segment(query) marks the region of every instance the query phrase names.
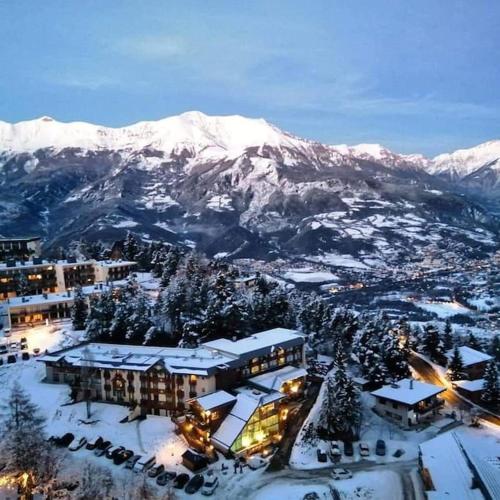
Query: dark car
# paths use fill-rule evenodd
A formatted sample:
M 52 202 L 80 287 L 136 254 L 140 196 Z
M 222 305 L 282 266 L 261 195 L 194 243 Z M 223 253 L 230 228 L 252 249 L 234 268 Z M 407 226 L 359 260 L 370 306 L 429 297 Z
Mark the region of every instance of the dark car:
M 86 446 L 86 449 L 89 450 L 93 450 L 99 447 L 103 440 L 101 437 L 96 437 L 96 438 L 89 440 Z
M 379 439 L 376 443 L 376 455 L 381 456 L 385 456 L 386 454 L 386 445 L 384 440 Z
M 54 444 L 61 447 L 65 447 L 69 446 L 74 439 L 76 437 L 71 433 L 67 433 L 62 436 L 63 437 L 54 438 Z
M 200 474 L 196 474 L 190 479 L 185 488 L 185 492 L 189 494 L 193 494 L 197 492 L 203 485 L 204 483 L 204 479 L 203 475 Z
M 405 452 L 406 451 L 402 449 L 398 449 L 394 452 L 393 456 L 397 458 L 400 458 Z
M 186 484 L 189 480 L 189 475 L 184 473 L 177 475 L 173 483 L 174 488 L 179 489 L 183 489 Z
M 116 455 L 125 450 L 126 449 L 122 446 L 115 446 L 117 447 L 112 447 L 107 450 L 105 456 L 109 459 L 114 459 Z
M 317 451 L 317 458 L 318 462 L 326 463 L 328 460 L 328 458 L 326 452 L 318 448 Z
M 22 360 L 29 360 L 30 358 L 30 356 L 28 352 L 23 352 L 21 356 L 22 358 Z
M 120 465 L 124 463 L 135 454 L 130 450 L 122 450 L 122 451 L 118 453 L 113 457 L 113 461 L 115 465 Z
M 110 448 L 112 447 L 112 443 L 109 441 L 104 441 L 94 450 L 94 454 L 99 457 L 105 455 Z
M 147 473 L 149 477 L 154 478 L 158 476 L 162 473 L 164 472 L 165 468 L 163 464 L 158 464 L 149 469 L 149 470 Z
M 158 485 L 163 486 L 167 485 L 168 483 L 176 478 L 177 474 L 174 472 L 165 471 L 165 472 L 160 473 L 157 478 L 156 481 Z M 174 485 L 175 487 L 175 482 Z
M 349 457 L 351 457 L 354 455 L 354 451 L 352 442 L 350 441 L 345 441 L 344 444 L 344 454 Z
M 16 355 L 12 354 L 7 356 L 7 362 L 8 364 L 12 364 L 17 362 L 17 358 Z

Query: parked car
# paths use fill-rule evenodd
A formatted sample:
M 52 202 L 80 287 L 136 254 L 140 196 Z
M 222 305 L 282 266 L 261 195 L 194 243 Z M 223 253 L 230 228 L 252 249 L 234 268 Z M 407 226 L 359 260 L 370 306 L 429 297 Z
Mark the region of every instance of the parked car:
M 125 468 L 129 469 L 133 469 L 133 468 L 137 462 L 141 457 L 141 455 L 132 455 L 127 461 L 125 465 Z
M 171 481 L 175 479 L 176 479 L 177 474 L 175 472 L 166 471 L 160 474 L 159 474 L 156 480 L 157 484 L 161 486 L 164 486 Z M 174 482 L 174 486 L 175 488 L 175 484 Z
M 111 459 L 113 459 L 115 455 L 125 449 L 123 446 L 113 446 L 115 447 L 110 447 L 106 452 L 105 454 L 106 458 Z
M 319 448 L 317 450 L 317 458 L 318 462 L 325 463 L 328 461 L 327 453 L 323 450 Z
M 11 354 L 7 356 L 7 364 L 12 364 L 17 362 L 17 356 L 13 354 Z
M 7 347 L 5 344 L 1 344 L 3 345 L 0 345 L 0 354 L 6 354 L 8 352 Z
M 40 349 L 41 348 L 34 348 L 33 351 L 33 355 L 35 356 L 39 356 L 41 352 Z
M 21 360 L 29 360 L 30 358 L 30 356 L 28 352 L 22 352 L 21 358 L 23 359 Z
M 189 494 L 193 494 L 197 492 L 203 485 L 204 483 L 204 479 L 203 475 L 199 474 L 195 474 L 189 481 L 186 486 L 184 491 Z
M 67 433 L 62 436 L 62 437 L 53 436 L 48 440 L 53 442 L 56 446 L 65 447 L 72 443 L 74 439 L 74 435 L 71 433 Z
M 99 446 L 103 441 L 103 439 L 99 436 L 98 436 L 91 439 L 87 442 L 86 449 L 91 450 L 93 450 L 99 447 Z
M 330 445 L 330 456 L 333 462 L 334 461 L 339 461 L 341 458 L 342 454 L 340 448 L 340 443 L 337 441 L 332 441 Z
M 154 478 L 164 472 L 165 468 L 163 464 L 157 464 L 155 465 L 149 469 L 148 473 L 147 473 L 149 477 Z
M 114 464 L 116 465 L 120 465 L 124 463 L 135 454 L 130 450 L 122 450 L 121 452 L 117 453 L 115 457 L 113 459 Z
M 217 488 L 219 484 L 219 480 L 217 476 L 216 475 L 212 473 L 213 474 L 207 474 L 204 478 L 204 483 L 201 490 L 202 495 L 206 496 L 210 496 L 214 493 Z
M 380 439 L 376 441 L 376 449 L 375 451 L 377 456 L 385 456 L 386 454 L 386 444 L 384 440 Z
M 99 457 L 105 455 L 108 451 L 108 450 L 112 448 L 112 443 L 109 441 L 104 441 L 102 444 L 95 449 L 94 454 Z
M 303 500 L 318 500 L 320 499 L 319 495 L 315 492 L 309 492 L 304 495 Z
M 369 446 L 366 442 L 360 442 L 359 445 L 359 450 L 360 456 L 364 457 L 370 455 L 370 451 Z
M 261 451 L 260 456 L 264 458 L 265 458 L 273 454 L 274 450 L 275 449 L 271 446 L 268 446 Z
M 398 449 L 394 452 L 393 456 L 397 458 L 401 457 L 405 452 L 406 451 L 402 449 Z
M 352 472 L 346 469 L 342 468 L 334 468 L 331 473 L 333 480 L 349 479 L 353 477 L 353 476 Z
M 143 457 L 137 461 L 132 470 L 135 472 L 144 472 L 151 468 L 155 463 L 155 457 L 153 456 L 145 456 Z
M 269 462 L 268 460 L 258 456 L 252 456 L 247 459 L 247 464 L 250 469 L 255 470 L 259 469 L 266 466 Z
M 86 438 L 82 436 L 78 436 L 72 441 L 68 448 L 71 451 L 76 451 L 80 449 L 85 446 L 87 442 Z
M 189 480 L 189 475 L 184 473 L 177 475 L 173 483 L 173 487 L 177 489 L 183 489 L 186 484 Z
M 354 455 L 354 451 L 352 442 L 350 441 L 344 441 L 344 454 L 349 457 L 351 457 Z

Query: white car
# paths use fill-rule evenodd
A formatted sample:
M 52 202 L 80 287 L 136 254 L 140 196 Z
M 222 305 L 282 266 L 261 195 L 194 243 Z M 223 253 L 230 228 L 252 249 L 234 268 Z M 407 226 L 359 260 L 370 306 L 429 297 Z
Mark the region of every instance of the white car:
M 341 460 L 340 459 L 342 455 L 340 448 L 340 443 L 337 441 L 332 441 L 330 445 L 330 456 L 332 460 L 332 461 L 339 460 Z
M 333 480 L 349 479 L 353 477 L 353 476 L 352 472 L 346 469 L 342 468 L 334 468 L 331 473 Z
M 213 474 L 207 474 L 204 479 L 204 483 L 201 490 L 202 495 L 206 496 L 210 496 L 214 493 L 217 488 L 219 484 L 219 481 L 217 476 Z
M 269 461 L 259 456 L 253 456 L 247 459 L 247 463 L 250 469 L 255 470 L 259 469 L 268 465 Z
M 87 444 L 87 440 L 86 438 L 81 436 L 76 436 L 70 444 L 68 448 L 71 451 L 76 451 L 78 450 Z
M 369 446 L 366 442 L 360 442 L 359 445 L 359 450 L 360 456 L 365 457 L 370 455 L 370 451 Z

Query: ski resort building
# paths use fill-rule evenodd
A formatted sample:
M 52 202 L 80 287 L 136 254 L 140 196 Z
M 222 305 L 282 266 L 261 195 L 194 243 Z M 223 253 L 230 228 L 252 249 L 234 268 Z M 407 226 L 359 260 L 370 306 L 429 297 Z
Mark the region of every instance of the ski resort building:
M 77 285 L 88 286 L 98 283 L 105 283 L 125 279 L 136 267 L 136 263 L 129 261 L 104 261 L 68 259 L 66 260 L 50 261 L 34 258 L 30 261 L 8 261 L 0 264 L 0 300 L 21 295 L 38 295 L 73 290 Z
M 236 454 L 247 453 L 280 439 L 287 412 L 286 405 L 288 400 L 301 394 L 305 386 L 304 337 L 294 330 L 275 328 L 238 340 L 220 339 L 205 343 L 193 349 L 89 343 L 47 354 L 38 359 L 46 365 L 46 381 L 50 383 L 65 383 L 71 386 L 75 400 L 81 399 L 84 393 L 90 393 L 92 400 L 125 404 L 131 408 L 131 415 L 143 414 L 168 415 L 174 416 L 177 424 L 192 446 L 200 451 L 208 452 L 215 447 L 222 451 Z
M 0 238 L 0 261 L 11 260 L 27 260 L 31 258 L 40 256 L 41 248 L 41 241 L 40 237 L 14 237 L 10 238 Z
M 395 383 L 384 386 L 377 390 L 370 393 L 375 397 L 376 403 L 374 409 L 378 414 L 399 424 L 403 427 L 408 428 L 434 419 L 438 414 L 440 408 L 444 405 L 444 401 L 437 396 L 446 390 L 446 388 L 439 386 L 410 379 L 404 379 Z

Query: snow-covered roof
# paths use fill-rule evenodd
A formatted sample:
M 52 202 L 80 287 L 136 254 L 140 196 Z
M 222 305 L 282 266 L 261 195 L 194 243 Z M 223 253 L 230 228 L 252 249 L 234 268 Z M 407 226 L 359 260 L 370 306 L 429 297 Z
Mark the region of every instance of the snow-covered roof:
M 46 267 L 53 264 L 49 261 L 45 260 L 35 263 L 32 261 L 15 261 L 13 266 L 9 264 L 12 262 L 10 260 L 7 262 L 0 262 L 0 269 L 6 269 L 25 268 L 29 268 Z
M 134 261 L 122 260 L 107 260 L 105 261 L 97 261 L 96 264 L 102 267 L 109 267 L 107 268 L 115 267 L 128 266 L 132 266 L 137 264 L 138 263 Z
M 464 367 L 471 366 L 475 364 L 480 363 L 491 360 L 493 358 L 490 355 L 477 350 L 471 348 L 467 346 L 460 346 L 458 349 L 462 358 Z M 445 354 L 449 360 L 453 355 L 454 350 L 452 349 Z
M 39 359 L 46 362 L 64 360 L 74 366 L 82 366 L 91 361 L 94 367 L 96 362 L 101 367 L 128 370 L 146 370 L 161 360 L 169 372 L 179 374 L 192 374 L 202 376 L 207 376 L 215 371 L 217 367 L 231 362 L 234 358 L 201 347 L 193 349 L 126 345 L 98 343 L 89 343 L 62 350 L 43 356 Z
M 9 309 L 24 307 L 31 305 L 40 305 L 73 302 L 74 298 L 74 291 L 67 291 L 65 292 L 32 295 L 21 297 L 16 297 L 10 298 L 5 302 Z M 87 296 L 102 293 L 110 288 L 106 285 L 101 284 L 97 285 L 91 285 L 82 287 L 83 294 Z
M 307 371 L 303 368 L 297 368 L 293 366 L 286 366 L 277 370 L 259 375 L 248 380 L 248 382 L 254 385 L 268 389 L 279 391 L 284 383 L 299 378 L 307 376 Z
M 267 393 L 247 387 L 237 389 L 236 403 L 213 436 L 212 440 L 218 443 L 228 450 L 242 431 L 247 423 L 255 412 L 257 408 L 278 400 L 284 397 L 281 393 L 274 391 Z
M 245 338 L 234 341 L 226 339 L 220 339 L 204 343 L 205 347 L 238 356 L 244 356 L 249 357 L 272 351 L 276 347 L 290 347 L 303 344 L 304 340 L 303 336 L 298 332 L 294 330 L 283 328 L 276 328 L 257 333 Z
M 7 242 L 28 241 L 37 241 L 41 239 L 41 237 L 37 236 L 22 236 L 20 237 L 0 237 L 0 242 Z
M 429 471 L 435 491 L 426 491 L 427 497 L 431 500 L 440 500 L 444 498 L 467 500 L 482 500 L 484 498 L 479 489 L 472 489 L 473 474 L 467 463 L 466 458 L 462 452 L 459 441 L 455 433 L 451 432 L 447 432 L 420 444 L 421 458 L 423 466 Z
M 392 384 L 387 385 L 375 391 L 371 392 L 373 396 L 387 399 L 409 405 L 413 405 L 419 402 L 445 391 L 446 388 L 439 386 L 410 379 L 404 379 Z
M 236 397 L 223 390 L 220 390 L 213 393 L 194 399 L 205 411 L 236 401 Z
M 460 388 L 471 392 L 479 391 L 483 390 L 484 383 L 484 379 L 477 379 L 475 380 L 461 380 L 453 382 L 453 385 L 455 385 Z

